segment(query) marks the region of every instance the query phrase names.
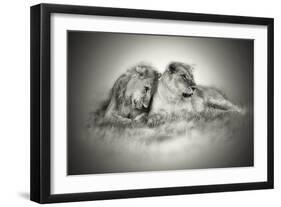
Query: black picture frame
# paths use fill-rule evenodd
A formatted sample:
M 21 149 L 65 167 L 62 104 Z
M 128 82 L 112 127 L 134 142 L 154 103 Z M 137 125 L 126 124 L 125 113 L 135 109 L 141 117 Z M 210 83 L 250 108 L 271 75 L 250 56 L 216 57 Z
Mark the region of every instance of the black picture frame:
M 274 121 L 274 75 L 273 66 L 274 38 L 274 20 L 269 18 L 221 15 L 186 13 L 161 11 L 143 10 L 112 8 L 81 6 L 46 4 L 40 4 L 31 7 L 31 35 L 30 39 L 31 43 L 31 139 L 31 150 L 30 199 L 39 203 L 47 203 L 94 200 L 127 198 L 153 196 L 159 196 L 187 194 L 249 190 L 262 189 L 271 189 L 274 185 L 274 150 L 273 143 Z M 199 22 L 222 23 L 257 25 L 263 25 L 267 26 L 267 39 L 268 43 L 267 54 L 268 63 L 267 68 L 268 78 L 267 87 L 268 97 L 267 101 L 268 105 L 268 109 L 267 125 L 268 129 L 267 140 L 267 181 L 263 182 L 255 182 L 232 184 L 174 187 L 146 189 L 129 190 L 98 192 L 91 192 L 68 194 L 50 194 L 50 150 L 51 146 L 50 139 L 51 116 L 50 114 L 51 100 L 50 79 L 51 81 L 50 66 L 50 29 L 50 15 L 53 13 L 59 13 L 124 17 L 190 21 Z

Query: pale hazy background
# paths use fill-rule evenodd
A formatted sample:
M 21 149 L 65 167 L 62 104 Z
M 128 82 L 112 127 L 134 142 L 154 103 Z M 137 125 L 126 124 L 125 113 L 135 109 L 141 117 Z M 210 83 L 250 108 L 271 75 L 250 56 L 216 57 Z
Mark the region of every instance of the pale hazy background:
M 239 159 L 229 162 L 232 158 L 229 154 L 230 144 L 222 154 L 218 154 L 217 158 L 227 154 L 228 161 L 209 161 L 210 153 L 200 157 L 201 163 L 188 165 L 188 160 L 183 160 L 172 167 L 167 163 L 157 166 L 157 159 L 150 163 L 148 159 L 140 158 L 145 161 L 137 166 L 133 160 L 139 160 L 139 154 L 128 161 L 128 154 L 120 155 L 120 150 L 116 150 L 96 148 L 97 142 L 92 141 L 92 145 L 83 140 L 85 122 L 90 112 L 98 108 L 100 103 L 106 98 L 111 87 L 118 76 L 137 63 L 143 61 L 150 63 L 162 73 L 170 61 L 181 61 L 195 65 L 195 79 L 198 84 L 214 86 L 222 90 L 235 102 L 246 106 L 252 109 L 253 103 L 253 53 L 254 41 L 250 40 L 214 38 L 201 38 L 169 36 L 93 32 L 68 31 L 68 169 L 69 174 L 77 174 L 111 172 L 141 171 L 150 170 L 177 169 L 237 166 L 248 166 L 253 164 L 253 150 L 252 117 L 248 117 L 247 129 L 237 143 L 231 146 L 238 146 L 240 150 L 242 145 L 244 151 L 237 151 L 235 147 L 231 149 L 240 153 Z

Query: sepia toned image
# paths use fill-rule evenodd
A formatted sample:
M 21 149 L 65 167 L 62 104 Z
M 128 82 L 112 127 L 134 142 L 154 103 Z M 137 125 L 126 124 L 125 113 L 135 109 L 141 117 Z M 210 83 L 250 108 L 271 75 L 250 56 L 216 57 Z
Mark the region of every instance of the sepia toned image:
M 254 40 L 242 39 L 178 36 L 100 32 L 75 31 L 69 30 L 67 34 L 67 154 L 67 175 L 141 172 L 154 171 L 207 169 L 212 168 L 245 167 L 254 166 L 253 108 L 254 96 L 253 90 L 254 58 Z

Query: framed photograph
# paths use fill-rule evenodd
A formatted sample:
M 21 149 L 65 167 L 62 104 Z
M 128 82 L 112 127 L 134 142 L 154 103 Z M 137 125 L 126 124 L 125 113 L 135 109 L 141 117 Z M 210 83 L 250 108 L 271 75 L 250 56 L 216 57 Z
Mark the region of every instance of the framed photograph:
M 31 6 L 31 200 L 41 203 L 62 202 L 203 193 L 273 188 L 273 33 L 273 19 L 265 18 L 143 10 L 46 4 Z

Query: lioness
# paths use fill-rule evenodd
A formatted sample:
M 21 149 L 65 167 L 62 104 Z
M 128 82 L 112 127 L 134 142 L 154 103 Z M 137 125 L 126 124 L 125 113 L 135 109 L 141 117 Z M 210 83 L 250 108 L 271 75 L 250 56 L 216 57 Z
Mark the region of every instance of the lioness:
M 160 124 L 170 116 L 175 114 L 182 115 L 186 114 L 186 112 L 202 112 L 208 108 L 212 108 L 217 110 L 230 111 L 242 112 L 242 110 L 237 106 L 229 101 L 221 92 L 216 89 L 209 87 L 200 86 L 195 84 L 193 73 L 193 67 L 187 64 L 179 62 L 172 62 L 165 71 L 159 81 L 157 89 L 154 95 L 148 120 L 148 125 L 153 126 Z
M 114 84 L 110 94 L 110 100 L 106 108 L 104 118 L 112 122 L 116 122 L 129 123 L 133 121 L 139 121 L 148 113 L 149 105 L 150 107 L 151 98 L 155 91 L 158 82 L 158 78 L 159 74 L 152 66 L 145 64 L 139 64 L 129 70 L 118 78 Z

